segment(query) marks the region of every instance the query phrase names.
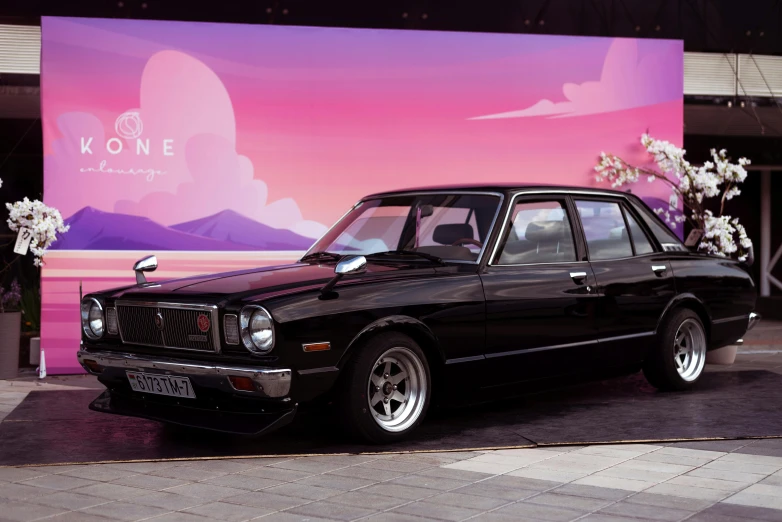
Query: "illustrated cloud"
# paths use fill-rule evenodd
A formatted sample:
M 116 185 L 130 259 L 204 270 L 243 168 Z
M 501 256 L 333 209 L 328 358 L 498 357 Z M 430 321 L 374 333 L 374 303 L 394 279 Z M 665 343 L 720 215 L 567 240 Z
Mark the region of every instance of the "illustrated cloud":
M 683 71 L 678 81 L 674 81 L 668 76 L 664 76 L 659 72 L 671 69 L 665 64 L 677 59 L 677 53 L 681 52 L 676 43 L 671 43 L 667 50 L 647 54 L 638 62 L 638 51 L 636 39 L 615 39 L 608 50 L 599 81 L 590 81 L 580 84 L 567 83 L 563 85 L 563 94 L 567 101 L 555 102 L 544 98 L 526 109 L 467 118 L 473 120 L 535 117 L 543 116 L 552 117 L 571 117 L 624 110 L 681 99 L 683 80 Z

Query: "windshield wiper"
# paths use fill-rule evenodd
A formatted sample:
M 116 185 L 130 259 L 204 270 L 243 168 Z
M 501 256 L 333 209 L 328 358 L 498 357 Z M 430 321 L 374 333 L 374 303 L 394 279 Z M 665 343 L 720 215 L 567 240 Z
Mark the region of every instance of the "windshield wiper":
M 364 257 L 385 256 L 391 256 L 410 255 L 419 257 L 430 261 L 439 264 L 445 264 L 441 258 L 427 253 L 409 250 L 390 250 L 392 251 L 377 252 L 369 254 Z
M 306 255 L 301 258 L 301 261 L 320 260 L 324 259 L 338 261 L 344 256 L 335 253 L 324 251 L 319 252 L 314 252 Z

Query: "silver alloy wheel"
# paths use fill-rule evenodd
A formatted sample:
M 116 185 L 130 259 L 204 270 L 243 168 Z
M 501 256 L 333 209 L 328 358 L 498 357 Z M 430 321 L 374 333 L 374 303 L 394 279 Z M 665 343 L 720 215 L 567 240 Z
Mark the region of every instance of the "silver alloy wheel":
M 674 362 L 677 370 L 681 378 L 687 382 L 691 382 L 697 379 L 702 372 L 705 363 L 707 347 L 706 344 L 706 337 L 702 327 L 695 319 L 687 318 L 679 327 L 676 333 L 674 341 Z
M 404 347 L 395 347 L 387 350 L 377 359 L 370 374 L 368 385 L 368 403 L 374 419 L 381 428 L 390 432 L 401 432 L 409 428 L 418 420 L 425 405 L 428 384 L 426 371 L 422 362 L 414 352 Z

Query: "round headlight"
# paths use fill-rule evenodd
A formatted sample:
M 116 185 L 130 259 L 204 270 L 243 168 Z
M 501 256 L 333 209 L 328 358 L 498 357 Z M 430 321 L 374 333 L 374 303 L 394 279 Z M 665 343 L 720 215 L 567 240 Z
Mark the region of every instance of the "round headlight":
M 85 334 L 89 339 L 98 339 L 102 337 L 104 333 L 104 312 L 100 302 L 93 298 L 88 298 L 83 301 L 81 305 L 81 317 L 82 327 Z
M 269 312 L 265 309 L 259 306 L 249 306 L 242 309 L 240 316 L 240 321 L 241 335 L 243 343 L 248 350 L 257 353 L 267 353 L 274 347 L 274 338 L 273 321 Z

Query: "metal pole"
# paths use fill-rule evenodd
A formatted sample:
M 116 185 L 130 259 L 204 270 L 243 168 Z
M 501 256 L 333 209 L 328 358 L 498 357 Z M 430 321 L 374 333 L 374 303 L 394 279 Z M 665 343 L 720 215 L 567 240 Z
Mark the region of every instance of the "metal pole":
M 770 295 L 769 272 L 771 245 L 771 169 L 765 169 L 761 171 L 761 203 L 760 207 L 761 211 L 760 254 L 760 295 L 766 297 Z

